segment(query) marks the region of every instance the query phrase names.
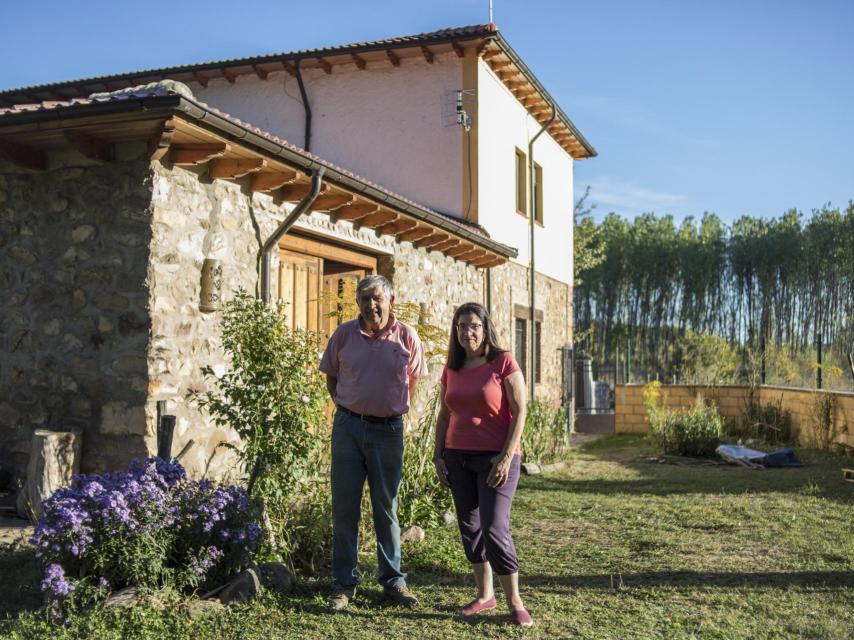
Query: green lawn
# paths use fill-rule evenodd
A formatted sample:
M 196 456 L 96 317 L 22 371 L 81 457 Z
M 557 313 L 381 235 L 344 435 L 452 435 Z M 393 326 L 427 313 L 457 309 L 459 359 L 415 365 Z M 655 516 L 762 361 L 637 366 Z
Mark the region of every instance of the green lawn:
M 385 607 L 369 576 L 349 611 L 334 616 L 324 609 L 328 580 L 304 581 L 292 597 L 268 595 L 214 618 L 190 619 L 177 601 L 164 609 L 138 608 L 123 614 L 90 613 L 73 616 L 69 627 L 50 627 L 38 611 L 37 570 L 28 552 L 0 556 L 0 637 L 23 638 L 351 638 L 468 638 L 501 637 L 554 638 L 854 638 L 854 485 L 842 481 L 839 469 L 852 461 L 808 452 L 798 452 L 808 465 L 803 469 L 749 470 L 733 467 L 686 467 L 646 463 L 650 445 L 636 437 L 624 436 L 597 441 L 572 454 L 569 468 L 562 473 L 523 478 L 515 506 L 513 529 L 522 565 L 523 596 L 537 624 L 527 632 L 506 626 L 502 607 L 474 620 L 461 620 L 453 611 L 474 593 L 454 527 L 432 532 L 422 546 L 406 548 L 404 560 L 410 585 L 423 600 L 418 610 L 406 611 Z M 371 554 L 364 555 L 364 569 L 370 573 L 374 561 Z

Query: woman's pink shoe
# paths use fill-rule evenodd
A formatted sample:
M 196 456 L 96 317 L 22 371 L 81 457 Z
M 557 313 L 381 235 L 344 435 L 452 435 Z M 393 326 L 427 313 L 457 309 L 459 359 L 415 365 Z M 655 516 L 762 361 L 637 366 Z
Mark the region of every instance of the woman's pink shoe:
M 493 609 L 496 607 L 496 601 L 494 596 L 485 602 L 481 602 L 477 599 L 474 600 L 461 608 L 459 611 L 461 615 L 467 617 L 472 616 L 481 612 Z
M 523 608 L 520 608 L 511 610 L 510 621 L 512 624 L 524 627 L 529 627 L 533 625 L 534 621 L 528 612 Z

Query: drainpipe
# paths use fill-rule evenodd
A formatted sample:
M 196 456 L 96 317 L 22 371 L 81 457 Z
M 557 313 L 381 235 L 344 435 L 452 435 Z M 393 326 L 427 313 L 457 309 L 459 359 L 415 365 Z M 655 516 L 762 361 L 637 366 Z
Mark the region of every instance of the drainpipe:
M 529 288 L 529 349 L 531 366 L 528 370 L 529 402 L 535 400 L 536 356 L 535 284 L 535 230 L 536 204 L 535 173 L 533 155 L 533 146 L 538 137 L 554 122 L 556 115 L 555 104 L 550 102 L 551 116 L 534 137 L 529 141 L 528 148 L 529 174 L 529 236 L 529 249 L 530 253 L 529 260 L 530 279 Z
M 263 246 L 262 251 L 261 284 L 261 297 L 264 302 L 270 302 L 271 258 L 271 249 L 278 246 L 279 241 L 293 225 L 300 216 L 309 209 L 319 194 L 325 169 L 322 165 L 312 172 L 311 187 L 308 194 L 301 200 Z
M 307 94 L 305 88 L 300 67 L 301 59 L 297 58 L 294 63 L 295 73 L 297 79 L 303 105 L 305 112 L 305 128 L 304 145 L 303 147 L 305 151 L 310 151 L 311 137 L 311 126 L 312 114 Z

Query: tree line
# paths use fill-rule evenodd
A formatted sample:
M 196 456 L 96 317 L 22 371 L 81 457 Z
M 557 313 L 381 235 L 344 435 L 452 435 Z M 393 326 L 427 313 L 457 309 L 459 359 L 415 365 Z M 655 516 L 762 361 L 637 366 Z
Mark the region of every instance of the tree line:
M 724 337 L 734 346 L 762 349 L 769 342 L 796 352 L 814 348 L 818 341 L 838 354 L 850 352 L 854 343 L 854 201 L 844 209 L 826 206 L 807 215 L 793 209 L 771 220 L 744 215 L 729 226 L 713 213 L 706 213 L 698 220 L 690 216 L 678 224 L 670 215 L 643 214 L 631 222 L 612 212 L 597 224 L 585 207 L 586 194 L 576 205 L 576 284 L 574 294 L 575 327 L 580 347 L 606 363 L 628 346 L 653 369 L 666 369 L 668 357 L 677 341 L 689 330 Z

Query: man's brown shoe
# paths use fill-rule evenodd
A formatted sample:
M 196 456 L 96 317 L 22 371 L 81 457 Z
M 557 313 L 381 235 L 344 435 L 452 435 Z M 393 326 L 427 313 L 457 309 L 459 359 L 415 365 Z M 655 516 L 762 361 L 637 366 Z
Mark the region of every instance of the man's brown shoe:
M 412 607 L 418 605 L 418 600 L 405 585 L 400 587 L 384 587 L 384 598 L 400 606 L 407 607 Z
M 355 595 L 355 587 L 335 587 L 333 592 L 328 601 L 329 608 L 334 611 L 340 611 L 346 608 Z

